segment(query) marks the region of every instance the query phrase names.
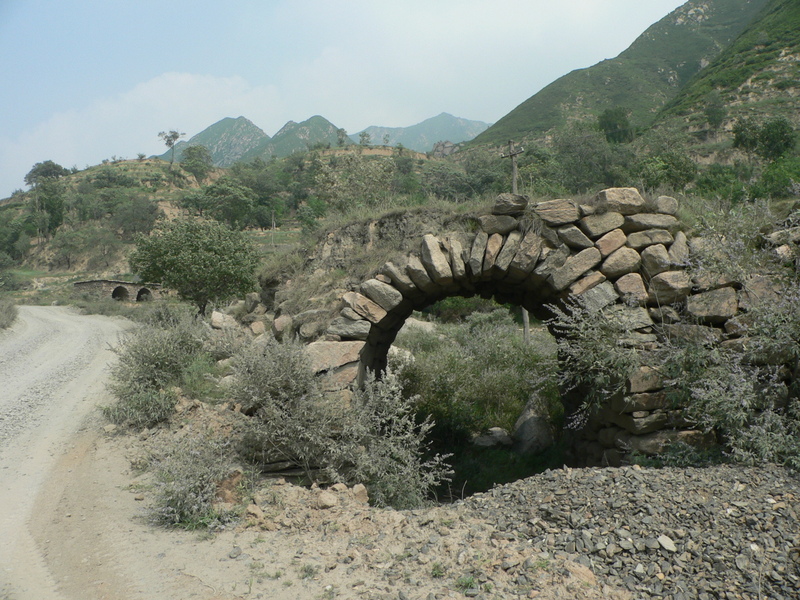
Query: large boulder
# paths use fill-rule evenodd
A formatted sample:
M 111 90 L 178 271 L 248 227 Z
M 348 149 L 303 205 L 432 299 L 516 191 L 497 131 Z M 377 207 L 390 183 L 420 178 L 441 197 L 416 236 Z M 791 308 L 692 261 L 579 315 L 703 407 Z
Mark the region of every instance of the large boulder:
M 555 440 L 554 435 L 554 429 L 547 413 L 543 408 L 543 402 L 538 398 L 533 398 L 527 404 L 515 424 L 511 436 L 514 442 L 514 450 L 518 453 L 524 455 L 538 454 L 552 446 Z

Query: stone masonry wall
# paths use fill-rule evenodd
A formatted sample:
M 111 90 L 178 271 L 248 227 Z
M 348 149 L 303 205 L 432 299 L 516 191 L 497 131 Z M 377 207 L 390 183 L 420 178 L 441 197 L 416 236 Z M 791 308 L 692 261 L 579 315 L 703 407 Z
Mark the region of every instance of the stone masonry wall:
M 631 450 L 653 455 L 675 440 L 701 446 L 714 440 L 690 427 L 680 407 L 670 406 L 658 370 L 649 353 L 658 348 L 660 334 L 701 340 L 705 343 L 738 344 L 744 334 L 739 317 L 754 297 L 747 285 L 764 286 L 757 279 L 747 284 L 725 280 L 693 281 L 685 270 L 691 247 L 677 217 L 678 203 L 674 198 L 663 196 L 648 204 L 635 188 L 613 188 L 600 192 L 590 204 L 582 205 L 566 199 L 546 201 L 528 208 L 526 197 L 501 193 L 491 213 L 478 218 L 481 227 L 477 232 L 422 236 L 418 250 L 386 263 L 375 276 L 342 296 L 340 312 L 328 327 L 325 341 L 315 342 L 326 357 L 317 371 L 343 387 L 357 374 L 385 368 L 388 351 L 404 321 L 413 312 L 451 295 L 494 297 L 498 302 L 519 304 L 535 315 L 543 315 L 544 306 L 576 295 L 595 308 L 614 307 L 605 313 L 625 321 L 628 338 L 619 341 L 640 350 L 643 366 L 627 381 L 625 394 L 611 400 L 584 434 L 587 462 L 616 464 Z M 679 312 L 688 315 L 692 324 L 680 321 Z M 339 354 L 350 358 L 345 361 L 328 358 Z M 346 343 L 341 354 L 335 350 L 339 343 Z

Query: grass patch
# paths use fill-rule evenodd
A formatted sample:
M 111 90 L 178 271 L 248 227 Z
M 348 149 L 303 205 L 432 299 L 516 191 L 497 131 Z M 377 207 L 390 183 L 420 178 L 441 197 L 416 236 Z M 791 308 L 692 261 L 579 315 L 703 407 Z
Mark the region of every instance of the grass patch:
M 0 329 L 5 329 L 11 326 L 15 321 L 18 315 L 17 307 L 14 301 L 9 298 L 2 298 L 0 301 Z

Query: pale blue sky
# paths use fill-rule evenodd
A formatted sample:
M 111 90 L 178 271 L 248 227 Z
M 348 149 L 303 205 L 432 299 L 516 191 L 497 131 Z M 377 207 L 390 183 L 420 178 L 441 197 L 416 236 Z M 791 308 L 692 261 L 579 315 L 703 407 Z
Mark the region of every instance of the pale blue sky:
M 684 3 L 680 0 L 321 0 L 206 1 L 195 0 L 0 0 L 0 198 L 23 186 L 23 178 L 34 163 L 50 159 L 68 167 L 84 167 L 113 156 L 133 158 L 140 152 L 150 155 L 164 150 L 157 132 L 175 128 L 191 136 L 224 117 L 245 116 L 272 136 L 289 120 L 302 121 L 318 113 L 352 134 L 371 125 L 408 126 L 443 112 L 493 123 L 560 75 L 617 55 L 650 25 Z

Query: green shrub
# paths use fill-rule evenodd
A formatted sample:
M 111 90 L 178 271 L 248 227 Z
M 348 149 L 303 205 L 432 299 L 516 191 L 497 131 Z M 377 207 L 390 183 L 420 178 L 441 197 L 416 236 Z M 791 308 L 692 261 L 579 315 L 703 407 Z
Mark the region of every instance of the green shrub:
M 104 414 L 113 424 L 126 425 L 135 429 L 144 429 L 155 425 L 168 419 L 172 413 L 178 398 L 174 390 L 156 389 L 138 384 L 133 384 L 124 391 L 122 396 L 118 395 L 118 401 L 102 409 Z
M 431 415 L 436 424 L 434 434 L 438 445 L 462 444 L 474 434 L 495 426 L 511 429 L 528 400 L 541 390 L 549 401 L 548 411 L 556 414 L 561 407 L 552 372 L 554 363 L 554 345 L 548 346 L 549 336 L 539 343 L 525 344 L 520 329 L 507 309 L 497 309 L 490 313 L 472 313 L 462 323 L 439 327 L 432 333 L 418 331 L 404 332 L 398 338 L 397 345 L 412 352 L 415 360 L 403 366 L 400 375 L 406 395 L 419 395 L 418 411 L 422 415 Z
M 294 342 L 284 343 L 271 342 L 264 345 L 245 348 L 234 360 L 235 384 L 231 391 L 233 397 L 253 419 L 245 428 L 241 450 L 247 459 L 263 464 L 286 463 L 302 468 L 310 481 L 333 480 L 366 485 L 375 504 L 406 508 L 421 505 L 432 487 L 448 474 L 440 457 L 424 460 L 425 440 L 431 425 L 426 421 L 417 424 L 414 417 L 412 401 L 403 398 L 397 378 L 388 371 L 380 382 L 370 378 L 363 389 L 355 391 L 353 400 L 347 406 L 338 398 L 325 397 L 318 389 L 302 346 Z
M 0 299 L 0 329 L 4 329 L 10 327 L 16 319 L 18 315 L 18 310 L 13 300 L 11 299 Z
M 160 525 L 177 526 L 192 529 L 222 525 L 231 520 L 233 515 L 221 513 L 213 509 L 218 483 L 233 471 L 231 459 L 232 455 L 230 444 L 209 432 L 194 432 L 178 438 L 152 459 L 155 497 L 150 513 L 152 520 Z
M 136 428 L 149 427 L 168 418 L 176 400 L 175 393 L 168 390 L 176 386 L 185 386 L 189 394 L 198 391 L 186 382 L 197 382 L 198 365 L 203 364 L 210 368 L 210 361 L 202 359 L 207 330 L 202 323 L 183 310 L 164 306 L 151 313 L 147 322 L 125 335 L 118 350 L 119 357 L 112 370 L 112 380 L 109 387 L 117 399 L 117 403 L 104 409 L 106 416 L 114 422 Z

